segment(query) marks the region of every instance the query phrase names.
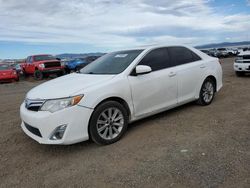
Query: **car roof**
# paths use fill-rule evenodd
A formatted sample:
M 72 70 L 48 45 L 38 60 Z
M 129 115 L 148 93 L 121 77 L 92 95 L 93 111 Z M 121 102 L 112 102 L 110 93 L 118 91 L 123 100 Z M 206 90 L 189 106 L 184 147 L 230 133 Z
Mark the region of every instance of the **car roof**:
M 135 47 L 126 49 L 121 49 L 121 51 L 128 50 L 152 50 L 157 48 L 172 47 L 179 47 L 194 48 L 188 45 L 176 44 L 158 45 L 158 44 L 156 45 L 148 45 Z
M 35 55 L 30 55 L 33 56 L 54 56 L 50 54 L 37 54 Z

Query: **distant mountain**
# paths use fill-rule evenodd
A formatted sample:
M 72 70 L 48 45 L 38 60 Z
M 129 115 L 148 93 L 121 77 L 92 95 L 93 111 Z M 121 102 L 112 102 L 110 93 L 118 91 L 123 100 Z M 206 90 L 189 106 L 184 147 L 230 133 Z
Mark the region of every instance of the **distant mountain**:
M 64 59 L 69 59 L 84 58 L 90 56 L 101 56 L 105 54 L 106 53 L 102 53 L 99 52 L 95 53 L 88 53 L 78 54 L 68 53 L 56 55 L 57 58 Z
M 240 46 L 244 46 L 249 45 L 250 47 L 250 41 L 244 41 L 242 42 L 226 42 L 220 43 L 208 44 L 197 46 L 196 47 L 196 48 L 201 49 L 213 48 L 226 47 Z

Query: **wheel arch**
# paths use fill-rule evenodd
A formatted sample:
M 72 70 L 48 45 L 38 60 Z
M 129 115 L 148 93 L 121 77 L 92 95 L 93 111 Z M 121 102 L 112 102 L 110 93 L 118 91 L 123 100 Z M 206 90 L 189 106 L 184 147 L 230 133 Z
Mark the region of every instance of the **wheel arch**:
M 131 112 L 130 108 L 128 104 L 123 98 L 115 96 L 111 96 L 113 97 L 109 97 L 102 100 L 93 108 L 95 109 L 100 105 L 105 102 L 110 101 L 114 101 L 120 103 L 126 110 L 128 114 L 130 120 L 131 116 Z
M 199 97 L 201 88 L 206 79 L 208 79 L 208 78 L 213 80 L 215 84 L 215 92 L 217 92 L 217 80 L 215 76 L 211 74 L 209 74 L 206 76 L 201 80 L 200 79 L 200 83 L 197 87 L 196 94 L 195 98 L 198 99 Z
M 88 132 L 89 138 L 91 141 L 90 132 L 90 127 L 89 125 L 92 118 L 94 112 L 96 108 L 105 102 L 110 101 L 115 101 L 119 103 L 125 108 L 127 112 L 129 117 L 129 122 L 131 118 L 131 116 L 132 114 L 128 104 L 123 98 L 115 96 L 111 96 L 113 97 L 108 97 L 102 100 L 98 103 L 96 104 L 92 113 L 89 119 L 88 126 Z
M 217 92 L 217 80 L 215 76 L 211 75 L 207 76 L 203 82 L 203 84 L 206 79 L 210 79 L 213 80 L 213 81 L 215 85 L 214 89 L 216 90 L 213 92 Z

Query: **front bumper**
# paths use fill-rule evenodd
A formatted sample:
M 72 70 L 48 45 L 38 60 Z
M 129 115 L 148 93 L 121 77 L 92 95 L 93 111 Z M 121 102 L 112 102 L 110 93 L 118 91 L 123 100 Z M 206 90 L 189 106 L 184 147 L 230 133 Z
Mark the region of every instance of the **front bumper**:
M 57 68 L 46 68 L 41 70 L 41 72 L 45 73 L 46 74 L 52 73 L 51 74 L 55 73 L 64 72 L 64 68 L 59 68 L 61 67 Z
M 241 72 L 250 72 L 250 63 L 234 63 L 234 70 L 239 72 L 243 71 Z
M 59 144 L 64 145 L 73 144 L 79 142 L 84 141 L 89 139 L 88 130 L 88 126 L 90 117 L 94 109 L 91 109 L 79 106 L 76 106 L 64 109 L 57 112 L 53 113 L 43 111 L 33 112 L 35 111 L 30 111 L 25 108 L 25 104 L 23 103 L 20 108 L 20 114 L 22 121 L 21 127 L 26 134 L 33 139 L 42 144 Z M 58 140 L 52 140 L 50 139 L 55 129 L 62 125 L 68 125 L 65 131 L 62 139 Z M 31 130 L 39 130 L 40 134 L 34 134 L 34 131 Z
M 2 82 L 14 80 L 18 80 L 18 75 L 9 75 L 7 76 L 0 76 L 0 82 Z

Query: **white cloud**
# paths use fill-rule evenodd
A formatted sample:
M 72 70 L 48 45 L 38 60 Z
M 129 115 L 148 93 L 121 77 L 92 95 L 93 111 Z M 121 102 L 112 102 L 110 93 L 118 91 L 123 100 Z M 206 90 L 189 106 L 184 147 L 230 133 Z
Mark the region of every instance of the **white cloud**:
M 53 0 L 41 0 L 37 1 L 31 0 L 0 0 L 0 18 L 1 22 L 0 29 L 0 41 L 7 41 L 37 42 L 44 43 L 84 43 L 99 47 L 115 48 L 141 45 L 148 43 L 163 43 L 172 42 L 194 44 L 206 43 L 210 41 L 221 40 L 214 35 L 220 36 L 224 33 L 228 34 L 240 32 L 247 32 L 250 28 L 250 15 L 243 14 L 239 14 L 227 16 L 215 13 L 213 9 L 209 4 L 209 0 L 178 0 L 174 1 L 170 0 L 96 0 L 89 1 L 85 0 Z M 184 31 L 178 34 L 184 36 L 176 36 L 175 32 L 168 32 L 174 29 L 178 30 L 178 27 Z M 200 33 L 205 33 L 203 37 Z M 154 31 L 157 27 L 157 32 Z

